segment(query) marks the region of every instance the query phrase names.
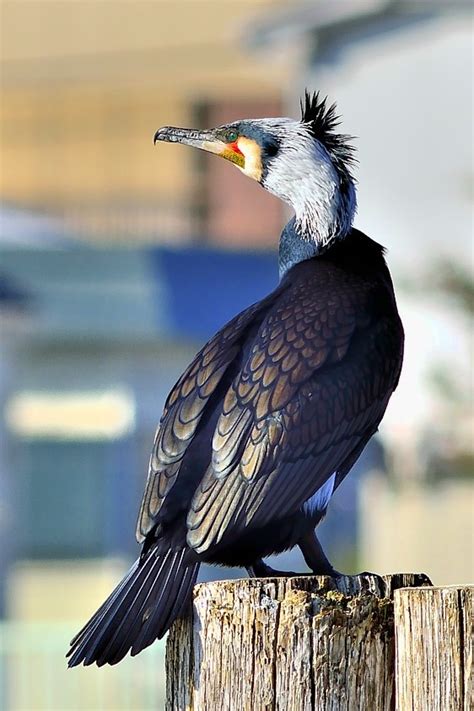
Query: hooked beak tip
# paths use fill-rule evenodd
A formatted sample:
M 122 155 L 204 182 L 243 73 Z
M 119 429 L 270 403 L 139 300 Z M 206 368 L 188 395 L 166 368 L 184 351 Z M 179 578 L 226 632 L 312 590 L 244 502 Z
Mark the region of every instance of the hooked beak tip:
M 160 136 L 160 133 L 164 130 L 160 128 L 155 133 L 153 139 L 153 143 L 155 146 L 157 142 L 161 140 L 162 140 L 162 133 Z
M 154 135 L 153 140 L 154 146 L 158 141 L 171 142 L 180 142 L 183 137 L 183 131 L 184 130 L 169 126 L 165 126 L 160 128 L 156 131 Z

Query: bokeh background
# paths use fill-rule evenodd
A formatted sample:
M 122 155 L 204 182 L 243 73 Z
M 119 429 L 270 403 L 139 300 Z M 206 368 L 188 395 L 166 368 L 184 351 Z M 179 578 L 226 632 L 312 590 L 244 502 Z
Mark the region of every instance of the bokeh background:
M 164 678 L 163 643 L 113 669 L 65 670 L 64 654 L 70 638 L 97 607 L 138 552 L 133 532 L 153 435 L 168 390 L 201 344 L 226 320 L 277 285 L 277 238 L 288 214 L 285 207 L 223 161 L 181 147 L 152 144 L 153 133 L 163 124 L 205 127 L 244 117 L 298 114 L 298 100 L 305 87 L 318 89 L 338 103 L 344 131 L 355 135 L 359 156 L 359 210 L 355 225 L 386 246 L 407 336 L 405 368 L 379 434 L 335 497 L 321 534 L 331 559 L 340 570 L 426 571 L 436 584 L 465 583 L 473 580 L 473 387 L 469 329 L 473 310 L 472 253 L 472 18 L 469 1 L 433 0 L 2 0 L 1 5 L 0 323 L 2 340 L 0 388 L 0 708 L 15 710 L 163 709 Z M 288 555 L 278 565 L 303 568 L 298 556 Z M 223 570 L 205 570 L 204 579 L 240 574 Z

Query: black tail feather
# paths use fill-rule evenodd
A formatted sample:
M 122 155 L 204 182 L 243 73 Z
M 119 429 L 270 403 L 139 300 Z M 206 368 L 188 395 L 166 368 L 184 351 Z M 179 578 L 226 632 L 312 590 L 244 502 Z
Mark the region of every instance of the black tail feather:
M 75 636 L 70 643 L 71 646 L 78 646 L 80 640 L 98 624 L 108 609 L 110 609 L 114 602 L 125 587 L 136 571 L 139 563 L 137 559 L 126 575 L 89 621 Z M 67 656 L 71 654 L 72 650 L 70 650 Z
M 134 655 L 151 644 L 156 639 L 162 637 L 183 608 L 189 597 L 197 576 L 199 563 L 185 559 L 187 550 L 169 551 L 161 556 L 156 553 L 156 549 L 152 548 L 143 560 L 136 561 L 128 573 L 90 620 L 71 642 L 71 648 L 67 655 L 70 659 L 67 666 L 72 667 L 82 663 L 88 665 L 95 662 L 99 666 L 118 663 L 131 650 Z
M 113 616 L 108 614 L 107 619 L 101 622 L 100 629 L 96 631 L 94 642 L 90 647 L 84 662 L 86 664 L 94 661 L 100 666 L 106 663 L 112 663 L 116 656 L 118 661 L 127 653 L 129 638 L 135 634 L 136 627 L 140 628 L 143 607 L 152 597 L 154 592 L 162 582 L 160 574 L 171 553 L 169 552 L 162 558 L 153 555 L 150 565 L 143 565 L 141 569 L 143 575 L 137 576 L 136 582 L 126 591 L 121 595 L 118 607 L 114 607 Z M 119 658 L 116 651 L 125 647 L 122 655 Z
M 186 591 L 190 589 L 194 584 L 198 572 L 189 566 L 185 571 L 184 576 L 175 576 L 169 580 L 169 587 L 167 588 L 166 601 L 162 593 L 159 603 L 151 610 L 148 618 L 146 622 L 142 627 L 132 647 L 131 654 L 133 656 L 139 653 L 141 649 L 150 645 L 153 641 L 154 630 L 159 619 L 161 625 L 165 628 L 168 629 L 174 619 L 178 616 L 183 604 L 182 601 L 187 596 Z
M 105 604 L 105 608 L 101 614 L 93 617 L 91 621 L 86 625 L 76 645 L 83 650 L 83 659 L 85 666 L 98 660 L 101 652 L 107 644 L 109 639 L 114 635 L 116 626 L 120 626 L 124 618 L 128 616 L 128 612 L 132 610 L 132 606 L 136 599 L 136 596 L 142 592 L 146 594 L 152 581 L 151 573 L 156 565 L 158 559 L 154 556 L 148 561 L 148 565 L 138 566 L 132 575 L 128 574 L 125 579 L 113 592 Z

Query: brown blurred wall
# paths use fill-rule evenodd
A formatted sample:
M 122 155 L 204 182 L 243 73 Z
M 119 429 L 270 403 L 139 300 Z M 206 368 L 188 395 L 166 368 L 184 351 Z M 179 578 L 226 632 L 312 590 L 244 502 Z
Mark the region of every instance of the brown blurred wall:
M 291 69 L 291 61 L 267 62 L 244 51 L 242 40 L 246 27 L 271 6 L 287 4 L 276 0 L 159 0 L 77 1 L 5 0 L 1 4 L 1 75 L 0 136 L 1 144 L 0 199 L 16 205 L 44 210 L 65 217 L 85 238 L 145 241 L 180 237 L 205 228 L 211 241 L 268 243 L 280 224 L 280 207 L 239 174 L 229 164 L 206 163 L 206 190 L 202 190 L 202 167 L 189 150 L 168 146 L 153 149 L 152 135 L 163 124 L 194 125 L 198 106 L 209 105 L 215 122 L 244 115 L 270 115 L 279 110 L 282 86 Z M 200 203 L 204 194 L 209 202 L 203 207 Z

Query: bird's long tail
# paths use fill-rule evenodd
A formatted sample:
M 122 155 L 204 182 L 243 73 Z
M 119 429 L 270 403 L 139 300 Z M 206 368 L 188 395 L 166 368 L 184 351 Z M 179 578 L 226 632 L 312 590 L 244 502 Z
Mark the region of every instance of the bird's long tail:
M 162 637 L 182 610 L 189 598 L 198 573 L 199 563 L 187 559 L 188 550 L 169 551 L 163 554 L 157 554 L 156 549 L 152 547 L 144 559 L 136 561 L 127 574 L 96 613 L 71 642 L 71 648 L 67 655 L 70 659 L 67 666 L 72 667 L 80 664 L 89 665 L 95 662 L 99 666 L 118 663 L 130 649 L 133 656 L 157 639 Z

